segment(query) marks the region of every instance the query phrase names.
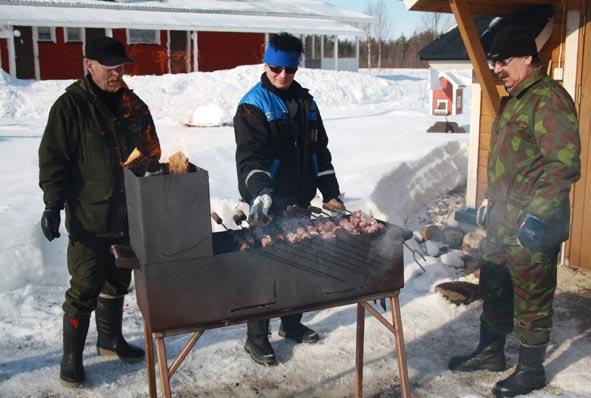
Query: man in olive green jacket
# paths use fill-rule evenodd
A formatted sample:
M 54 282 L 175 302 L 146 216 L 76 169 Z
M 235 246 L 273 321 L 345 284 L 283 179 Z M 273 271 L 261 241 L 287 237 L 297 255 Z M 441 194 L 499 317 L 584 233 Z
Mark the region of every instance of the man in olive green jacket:
M 513 374 L 495 385 L 493 392 L 496 397 L 510 397 L 542 388 L 546 382 L 543 362 L 552 324 L 552 303 L 556 287 L 557 257 L 561 243 L 568 238 L 570 215 L 569 193 L 571 185 L 580 178 L 580 143 L 575 105 L 566 90 L 546 75 L 540 67 L 534 38 L 526 29 L 510 25 L 499 31 L 492 44 L 490 54 L 496 72 L 510 94 L 502 99 L 500 112 L 493 123 L 487 173 L 488 180 L 487 205 L 481 206 L 478 213 L 479 223 L 485 227 L 487 237 L 482 241 L 483 260 L 480 272 L 480 292 L 483 302 L 480 330 L 480 344 L 472 354 L 452 358 L 449 365 L 452 370 L 471 371 L 482 369 L 501 371 L 505 369 L 504 347 L 507 334 L 514 332 L 520 342 L 519 362 Z
M 39 183 L 44 195 L 45 209 L 41 222 L 42 231 L 49 241 L 60 236 L 60 210 L 65 207 L 67 229 L 69 236 L 67 259 L 71 278 L 64 302 L 63 334 L 64 352 L 60 369 L 60 382 L 69 387 L 79 387 L 85 380 L 82 356 L 91 313 L 94 309 L 98 333 L 97 347 L 99 355 L 116 355 L 123 361 L 139 361 L 144 357 L 144 350 L 127 343 L 121 332 L 123 301 L 131 280 L 131 271 L 117 268 L 109 251 L 110 244 L 128 242 L 127 212 L 124 191 L 123 164 L 135 147 L 142 155 L 133 164 L 134 172 L 142 174 L 149 163 L 157 163 L 160 157 L 160 147 L 154 124 L 147 106 L 123 83 L 124 64 L 132 62 L 127 56 L 123 44 L 111 38 L 106 37 L 86 43 L 85 60 L 89 75 L 71 85 L 52 107 L 39 149 Z

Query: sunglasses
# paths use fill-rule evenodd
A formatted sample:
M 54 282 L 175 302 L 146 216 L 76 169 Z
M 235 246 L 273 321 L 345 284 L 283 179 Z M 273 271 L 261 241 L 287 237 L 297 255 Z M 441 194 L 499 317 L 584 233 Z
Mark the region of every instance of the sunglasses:
M 490 63 L 491 68 L 493 68 L 497 65 L 500 67 L 504 67 L 508 65 L 514 57 L 510 57 L 505 59 L 491 60 Z
M 281 74 L 284 70 L 286 73 L 291 75 L 296 73 L 298 69 L 298 68 L 274 66 L 268 65 L 270 70 L 274 73 L 277 74 Z

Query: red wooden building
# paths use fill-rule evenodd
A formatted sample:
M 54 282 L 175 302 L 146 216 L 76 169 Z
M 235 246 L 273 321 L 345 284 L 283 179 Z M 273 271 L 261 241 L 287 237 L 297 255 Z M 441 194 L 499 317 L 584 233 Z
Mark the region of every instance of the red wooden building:
M 431 70 L 431 95 L 430 108 L 433 115 L 439 115 L 443 116 L 458 115 L 462 113 L 463 91 L 464 84 L 451 72 L 438 72 L 432 69 Z M 435 73 L 436 78 L 433 77 Z
M 84 76 L 84 45 L 86 41 L 99 36 L 112 36 L 123 42 L 134 63 L 127 68 L 127 73 L 137 75 L 155 75 L 196 71 L 209 71 L 232 68 L 240 65 L 260 63 L 268 34 L 283 31 L 295 34 L 312 44 L 311 56 L 304 60 L 303 66 L 353 70 L 357 70 L 359 39 L 363 32 L 348 23 L 371 23 L 372 17 L 314 0 L 295 0 L 278 6 L 277 1 L 245 0 L 238 2 L 227 0 L 190 1 L 170 0 L 161 2 L 80 0 L 0 0 L 0 63 L 3 70 L 15 77 L 23 79 L 72 79 Z M 356 44 L 356 54 L 344 57 L 339 52 L 338 37 L 351 38 Z M 332 54 L 323 47 L 326 41 L 330 42 Z

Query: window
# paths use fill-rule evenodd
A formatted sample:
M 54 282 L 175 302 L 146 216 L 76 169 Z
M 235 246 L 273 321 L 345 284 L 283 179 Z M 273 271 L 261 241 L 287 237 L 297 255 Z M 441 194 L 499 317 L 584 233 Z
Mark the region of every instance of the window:
M 38 27 L 37 30 L 38 32 L 37 37 L 38 41 L 43 42 L 49 42 L 54 41 L 53 39 L 52 28 L 50 27 Z
M 436 105 L 436 109 L 435 107 L 434 113 L 438 115 L 447 115 L 448 113 L 448 101 L 446 100 L 442 100 L 438 99 Z
M 80 28 L 65 28 L 65 36 L 66 42 L 81 42 L 82 40 L 82 29 Z
M 130 44 L 159 44 L 159 34 L 158 36 L 159 31 L 155 30 L 149 30 L 129 29 L 128 32 L 129 39 L 128 42 Z

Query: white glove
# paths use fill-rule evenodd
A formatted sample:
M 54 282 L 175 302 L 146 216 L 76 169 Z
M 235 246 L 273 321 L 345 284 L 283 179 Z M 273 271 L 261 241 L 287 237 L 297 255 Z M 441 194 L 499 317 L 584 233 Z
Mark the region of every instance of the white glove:
M 488 200 L 484 198 L 481 205 L 478 209 L 476 215 L 476 221 L 477 225 L 483 227 L 483 229 L 486 225 L 486 221 L 488 209 Z
M 267 216 L 272 203 L 272 197 L 267 193 L 263 193 L 256 197 L 250 207 L 249 215 L 249 219 L 251 219 L 254 224 L 258 224 L 261 219 L 265 218 L 262 216 Z

